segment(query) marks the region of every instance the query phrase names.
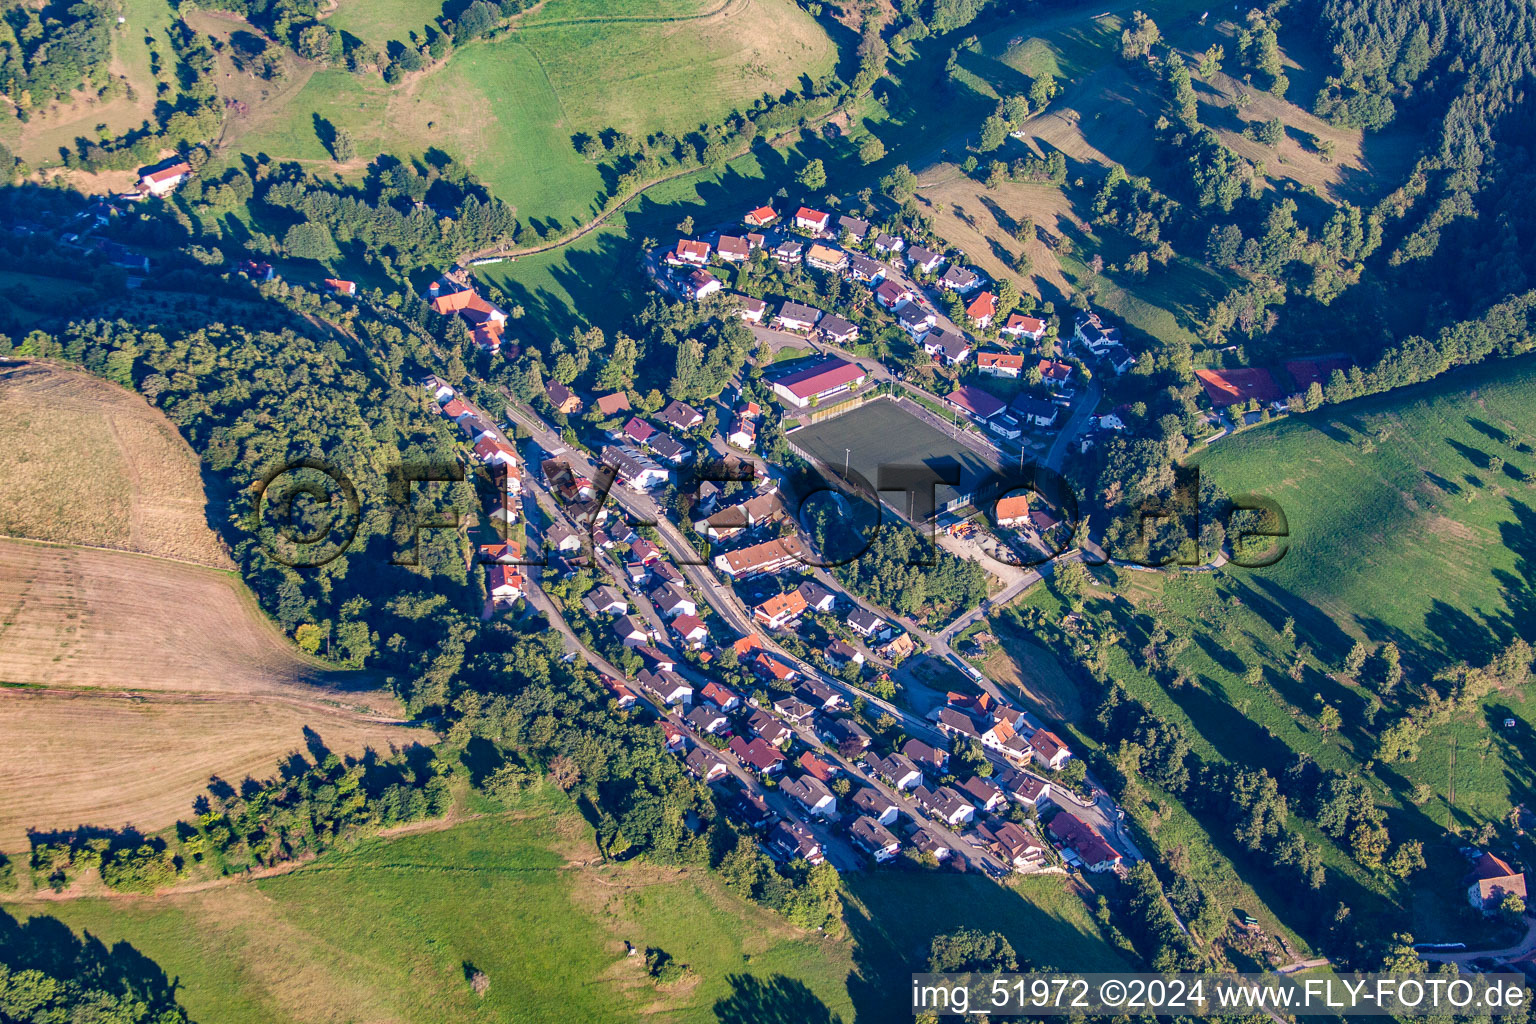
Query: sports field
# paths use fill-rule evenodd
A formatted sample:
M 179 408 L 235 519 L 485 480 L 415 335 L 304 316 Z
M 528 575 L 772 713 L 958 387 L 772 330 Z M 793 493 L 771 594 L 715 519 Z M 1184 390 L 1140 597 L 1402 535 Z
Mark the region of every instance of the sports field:
M 941 473 L 959 472 L 959 482 L 957 486 L 938 485 L 935 500 L 940 508 L 958 494 L 968 494 L 974 486 L 994 475 L 997 471 L 967 444 L 905 410 L 889 399 L 878 399 L 842 415 L 803 427 L 787 435 L 792 443 L 838 470 L 846 463 L 874 487 L 881 488 L 880 466 L 928 466 Z

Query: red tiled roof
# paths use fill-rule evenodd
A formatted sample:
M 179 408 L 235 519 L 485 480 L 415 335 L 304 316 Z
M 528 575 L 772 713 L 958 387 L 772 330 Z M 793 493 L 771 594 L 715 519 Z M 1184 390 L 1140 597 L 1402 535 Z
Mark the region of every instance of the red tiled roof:
M 154 183 L 158 183 L 182 175 L 190 174 L 191 170 L 190 165 L 185 162 L 178 162 L 169 166 L 142 176 L 142 180 Z
M 948 401 L 966 411 L 983 419 L 996 415 L 1006 409 L 1006 403 L 987 392 L 972 386 L 966 385 L 957 389 L 948 396 Z
M 797 397 L 807 399 L 853 382 L 866 375 L 866 371 L 857 365 L 834 358 L 818 365 L 782 378 L 775 383 L 784 387 Z
M 819 221 L 823 221 L 828 219 L 830 215 L 823 212 L 804 207 L 797 209 L 796 220 Z
M 748 212 L 745 219 L 755 226 L 759 226 L 769 223 L 778 216 L 771 206 L 765 205 Z
M 1262 368 L 1235 368 L 1231 369 L 1197 369 L 1196 374 L 1214 406 L 1221 408 L 1245 401 L 1251 398 L 1268 403 L 1281 398 L 1280 391 L 1269 371 Z
M 1285 363 L 1285 368 L 1295 382 L 1297 390 L 1304 392 L 1314 382 L 1326 385 L 1334 370 L 1345 371 L 1354 363 L 1350 358 L 1340 356 L 1314 359 L 1291 360 Z
M 977 321 L 993 316 L 996 310 L 995 301 L 995 295 L 989 291 L 983 291 L 975 297 L 967 308 L 967 315 Z
M 978 367 L 998 367 L 1018 370 L 1022 370 L 1024 356 L 1017 354 L 994 352 L 983 352 L 977 354 Z
M 1010 331 L 1020 331 L 1028 333 L 1036 333 L 1043 330 L 1045 326 L 1044 320 L 1015 313 L 1009 317 L 1004 329 Z
M 1029 511 L 1029 499 L 1027 495 L 1015 495 L 1004 497 L 998 500 L 995 507 L 996 518 L 1001 521 L 1013 520 L 1027 516 Z
M 697 259 L 707 260 L 710 253 L 710 247 L 708 243 L 685 239 L 681 239 L 676 244 L 675 253 L 677 257 L 682 258 L 688 255 Z
M 1074 850 L 1085 863 L 1091 865 L 1121 860 L 1120 856 L 1093 827 L 1069 812 L 1063 810 L 1053 818 L 1048 826 L 1051 832 L 1067 847 Z
M 1070 364 L 1050 359 L 1043 358 L 1038 361 L 1037 367 L 1045 380 L 1056 382 L 1063 382 L 1070 379 L 1072 368 Z

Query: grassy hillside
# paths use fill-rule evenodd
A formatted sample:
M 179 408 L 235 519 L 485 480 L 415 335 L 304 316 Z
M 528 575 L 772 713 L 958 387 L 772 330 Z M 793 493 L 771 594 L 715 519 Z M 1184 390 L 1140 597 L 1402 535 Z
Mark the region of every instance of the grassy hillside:
M 572 138 L 615 128 L 640 137 L 655 132 L 681 133 L 792 87 L 831 71 L 837 56 L 833 43 L 810 16 L 785 0 L 673 0 L 660 5 L 608 5 L 586 0 L 549 0 L 519 19 L 512 33 L 459 47 L 442 63 L 391 87 L 378 78 L 333 70 L 303 70 L 289 83 L 272 88 L 247 80 L 241 87 L 248 111 L 233 115 L 220 146 L 231 163 L 241 154 L 259 154 L 321 166 L 330 160 L 314 129 L 317 116 L 351 132 L 361 154 L 389 153 L 409 159 L 435 147 L 462 161 L 526 219 L 569 228 L 593 216 L 604 184 L 600 169 L 577 152 Z M 388 21 L 370 6 L 347 3 L 331 21 L 361 38 L 398 38 L 420 27 L 415 20 Z M 205 15 L 191 17 L 199 30 L 227 34 L 234 24 Z
M 590 830 L 566 799 L 553 789 L 526 799 L 513 815 L 482 818 L 449 829 L 375 841 L 280 877 L 147 901 L 85 900 L 12 906 L 11 913 L 51 915 L 108 943 L 128 942 L 181 982 L 180 997 L 193 1019 L 224 1024 L 364 1020 L 434 1023 L 442 1020 L 627 1023 L 648 1016 L 669 1021 L 759 1020 L 769 994 L 815 1021 L 812 1008 L 853 1019 L 844 981 L 851 964 L 848 943 L 790 929 L 781 920 L 732 896 L 707 874 L 631 864 L 596 864 Z M 659 947 L 690 968 L 684 980 L 660 988 L 646 976 L 643 956 L 626 957 L 626 941 L 641 949 Z M 467 977 L 482 970 L 491 981 L 483 999 L 472 994 Z

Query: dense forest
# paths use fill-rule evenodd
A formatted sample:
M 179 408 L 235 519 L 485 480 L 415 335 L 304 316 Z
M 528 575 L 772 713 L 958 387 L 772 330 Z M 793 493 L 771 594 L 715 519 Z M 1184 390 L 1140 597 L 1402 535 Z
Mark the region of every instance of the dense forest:
M 112 26 L 119 12 L 116 0 L 61 0 L 41 6 L 14 0 L 0 7 L 0 91 L 14 103 L 16 116 L 27 121 L 33 113 L 81 88 L 101 90 L 108 86 L 107 67 L 111 59 Z

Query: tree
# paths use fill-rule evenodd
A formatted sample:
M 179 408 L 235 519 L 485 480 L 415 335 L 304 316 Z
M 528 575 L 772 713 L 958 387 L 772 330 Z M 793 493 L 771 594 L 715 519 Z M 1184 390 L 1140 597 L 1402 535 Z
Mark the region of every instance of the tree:
M 306 221 L 291 226 L 284 235 L 283 248 L 291 257 L 301 259 L 310 259 L 322 262 L 339 256 L 339 251 L 330 232 L 323 224 Z
M 880 139 L 872 135 L 860 145 L 859 155 L 861 162 L 867 165 L 877 162 L 886 155 L 886 147 Z
M 1007 138 L 1009 130 L 1008 122 L 1001 116 L 996 113 L 986 118 L 982 124 L 978 144 L 978 149 L 983 152 L 990 152 L 999 148 Z
M 1197 68 L 1198 75 L 1202 78 L 1209 79 L 1221 70 L 1221 62 L 1225 55 L 1223 47 L 1219 44 L 1212 44 L 1201 56 Z
M 822 160 L 818 158 L 810 161 L 801 169 L 797 176 L 797 180 L 802 187 L 815 192 L 825 187 L 827 183 L 827 174 Z
M 993 972 L 1011 972 L 1020 969 L 1017 954 L 1005 936 L 998 932 L 967 928 L 961 928 L 953 932 L 936 936 L 931 942 L 927 969 L 932 973 Z
M 1030 102 L 1035 112 L 1039 112 L 1052 100 L 1059 90 L 1058 84 L 1055 78 L 1049 74 L 1042 74 L 1033 81 L 1030 91 Z
M 1343 664 L 1343 669 L 1346 674 L 1352 677 L 1357 676 L 1363 667 L 1371 652 L 1370 646 L 1363 640 L 1357 639 L 1347 654 Z
M 334 159 L 337 163 L 348 163 L 355 159 L 357 155 L 356 143 L 347 129 L 338 127 L 335 132 L 331 147 L 331 151 Z
M 1030 114 L 1030 104 L 1028 98 L 1022 95 L 1014 94 L 1004 99 L 1002 105 L 1002 114 L 1010 126 L 1016 128 L 1023 124 Z
M 1061 599 L 1074 611 L 1081 611 L 1084 605 L 1086 592 L 1090 582 L 1088 573 L 1080 561 L 1058 563 L 1051 577 L 1053 585 Z
M 1322 702 L 1321 694 L 1316 696 L 1321 706 L 1318 716 L 1318 726 L 1320 731 L 1325 738 L 1331 733 L 1335 732 L 1341 727 L 1342 723 L 1340 712 L 1333 706 Z
M 1422 844 L 1418 841 L 1410 841 L 1400 845 L 1387 862 L 1387 869 L 1395 878 L 1406 879 L 1414 872 L 1424 869 L 1426 865 L 1422 850 Z
M 917 185 L 916 176 L 906 164 L 900 164 L 880 179 L 879 186 L 880 190 L 894 201 L 903 204 L 912 198 L 916 191 Z

